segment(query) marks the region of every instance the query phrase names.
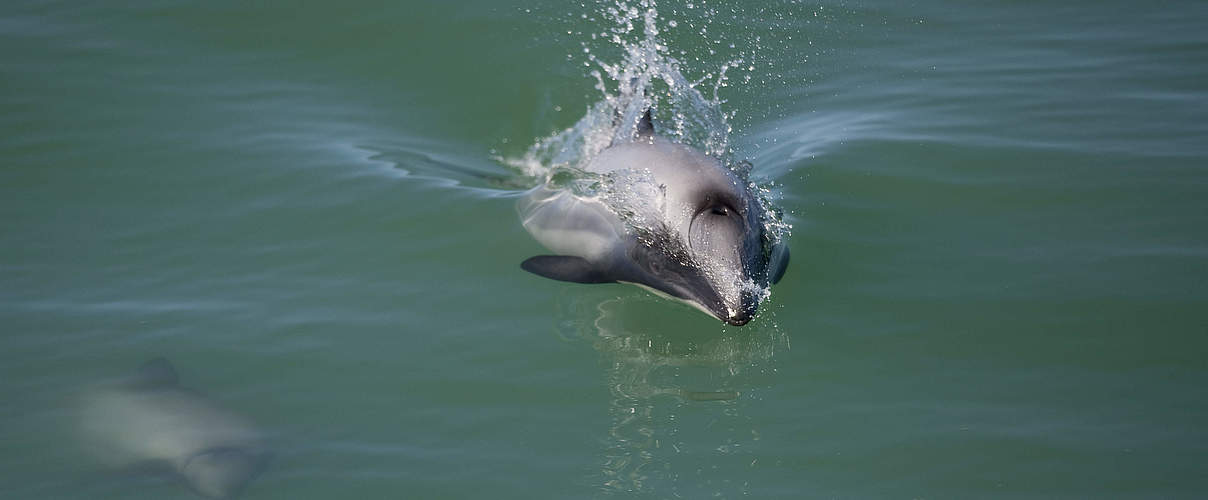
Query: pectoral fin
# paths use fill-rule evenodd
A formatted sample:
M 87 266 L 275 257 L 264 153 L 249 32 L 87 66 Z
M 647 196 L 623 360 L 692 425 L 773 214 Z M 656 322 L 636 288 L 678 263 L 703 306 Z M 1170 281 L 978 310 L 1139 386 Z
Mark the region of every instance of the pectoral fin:
M 580 257 L 570 256 L 557 256 L 543 255 L 530 258 L 521 263 L 521 268 L 532 273 L 548 278 L 561 281 L 592 284 L 597 283 L 609 283 L 617 281 L 600 268 L 589 261 Z
M 790 258 L 788 244 L 780 243 L 773 247 L 770 257 L 769 270 L 770 283 L 774 284 L 778 283 L 783 276 L 787 268 Z

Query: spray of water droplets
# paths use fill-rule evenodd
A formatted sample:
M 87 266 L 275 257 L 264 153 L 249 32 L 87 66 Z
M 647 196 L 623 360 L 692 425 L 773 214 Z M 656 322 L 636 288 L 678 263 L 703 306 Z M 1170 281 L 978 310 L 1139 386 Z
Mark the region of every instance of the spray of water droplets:
M 581 56 L 568 54 L 568 59 L 580 58 L 600 97 L 573 126 L 536 141 L 521 157 L 503 160 L 528 178 L 573 191 L 580 196 L 597 198 L 610 207 L 633 231 L 648 231 L 660 224 L 651 214 L 662 213 L 657 207 L 644 206 L 660 198 L 651 194 L 659 188 L 648 175 L 638 172 L 591 173 L 583 170 L 600 152 L 611 145 L 634 140 L 641 115 L 650 108 L 658 135 L 692 147 L 719 159 L 748 183 L 763 207 L 768 247 L 788 235 L 790 227 L 771 203 L 773 193 L 769 186 L 758 185 L 750 181 L 751 164 L 735 160 L 730 141 L 732 115 L 723 110 L 722 90 L 730 85 L 732 76 L 741 75 L 741 82 L 749 81 L 753 67 L 740 49 L 714 69 L 705 69 L 697 79 L 690 79 L 680 57 L 690 57 L 698 63 L 702 58 L 685 48 L 676 49 L 663 42 L 659 11 L 654 0 L 601 1 L 593 14 L 580 14 L 581 18 L 603 26 L 598 32 L 580 33 Z M 720 14 L 704 2 L 686 3 L 671 12 L 684 19 L 664 22 L 670 29 L 689 30 L 703 38 L 702 50 L 713 56 L 718 44 L 733 48 L 735 44 L 709 32 L 710 23 Z
M 695 147 L 712 156 L 728 159 L 730 155 L 728 116 L 722 111 L 718 90 L 728 84 L 728 72 L 743 61 L 738 59 L 724 63 L 716 72 L 709 72 L 695 82 L 684 76 L 681 63 L 660 38 L 658 11 L 653 1 L 644 0 L 636 3 L 621 1 L 601 6 L 599 15 L 591 17 L 609 26 L 580 42 L 589 74 L 596 82 L 595 87 L 601 97 L 574 126 L 538 141 L 521 158 L 507 161 L 527 175 L 535 177 L 547 176 L 552 169 L 560 167 L 581 168 L 610 144 L 631 140 L 643 111 L 651 108 L 661 135 Z M 620 59 L 612 62 L 596 53 L 619 48 Z

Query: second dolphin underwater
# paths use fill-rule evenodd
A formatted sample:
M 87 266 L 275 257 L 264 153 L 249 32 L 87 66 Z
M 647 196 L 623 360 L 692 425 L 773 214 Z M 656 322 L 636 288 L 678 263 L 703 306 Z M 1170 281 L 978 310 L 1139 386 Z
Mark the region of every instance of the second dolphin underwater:
M 652 198 L 624 207 L 629 213 L 624 221 L 618 210 L 595 197 L 582 196 L 548 182 L 529 193 L 517 205 L 525 229 L 541 244 L 558 255 L 539 255 L 523 261 L 522 269 L 555 280 L 582 283 L 628 282 L 685 302 L 731 325 L 742 326 L 754 318 L 767 287 L 782 278 L 789 260 L 788 246 L 769 235 L 764 223 L 764 210 L 748 182 L 719 160 L 655 134 L 649 109 L 640 118 L 632 141 L 615 142 L 588 163 L 585 172 L 604 175 L 628 171 L 647 174 L 656 189 L 648 190 Z
M 263 470 L 271 455 L 262 435 L 248 419 L 223 408 L 197 392 L 180 386 L 177 373 L 171 363 L 161 357 L 146 363 L 134 373 L 120 379 L 100 383 L 84 392 L 79 401 L 79 431 L 87 447 L 103 463 L 115 468 L 148 467 L 172 471 L 199 494 L 211 498 L 233 498 Z

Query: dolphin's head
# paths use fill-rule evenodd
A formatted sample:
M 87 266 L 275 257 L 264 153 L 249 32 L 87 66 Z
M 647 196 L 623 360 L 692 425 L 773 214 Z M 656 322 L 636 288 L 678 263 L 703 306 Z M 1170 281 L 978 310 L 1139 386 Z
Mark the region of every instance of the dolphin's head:
M 761 289 L 753 285 L 743 261 L 742 252 L 731 247 L 722 252 L 702 252 L 696 249 L 702 242 L 693 242 L 691 237 L 686 241 L 670 232 L 659 232 L 655 236 L 636 239 L 626 254 L 633 264 L 627 280 L 683 301 L 727 323 L 738 326 L 744 325 L 754 317 L 758 308 Z M 708 220 L 694 225 L 703 235 L 708 232 L 707 242 L 726 241 L 735 234 L 725 234 L 728 227 L 718 221 Z M 704 219 L 715 219 L 718 214 L 709 214 Z M 705 230 L 704 226 L 716 226 L 715 230 Z
M 684 224 L 675 223 L 639 234 L 626 255 L 636 266 L 633 281 L 686 302 L 731 325 L 741 326 L 753 319 L 769 284 L 778 280 L 787 262 L 787 250 L 770 244 L 763 220 L 763 208 L 747 186 L 734 175 L 700 177 L 680 184 L 690 186 L 687 195 L 679 198 L 684 205 L 677 210 L 682 213 Z
M 763 250 L 763 226 L 759 216 L 760 205 L 743 189 L 731 185 L 708 191 L 697 196 L 687 232 L 684 236 L 697 264 L 708 278 L 710 283 L 722 300 L 726 315 L 713 314 L 732 325 L 744 325 L 755 315 L 767 282 L 763 278 L 767 264 Z
M 192 488 L 202 495 L 211 498 L 230 498 L 235 496 L 255 477 L 263 470 L 269 458 L 269 454 L 263 450 L 243 447 L 220 447 L 206 450 L 192 456 L 182 465 L 180 472 Z

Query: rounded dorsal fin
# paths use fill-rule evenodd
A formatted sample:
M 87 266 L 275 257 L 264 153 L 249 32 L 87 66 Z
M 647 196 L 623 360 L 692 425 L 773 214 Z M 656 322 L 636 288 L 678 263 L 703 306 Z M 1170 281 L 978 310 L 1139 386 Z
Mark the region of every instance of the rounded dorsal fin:
M 651 112 L 650 108 L 646 108 L 637 125 L 636 132 L 637 137 L 642 138 L 647 138 L 654 135 L 654 128 L 652 122 Z
M 136 372 L 132 378 L 132 382 L 135 386 L 148 389 L 172 387 L 178 385 L 179 379 L 177 372 L 171 363 L 166 359 L 162 357 L 158 357 L 144 363 Z

